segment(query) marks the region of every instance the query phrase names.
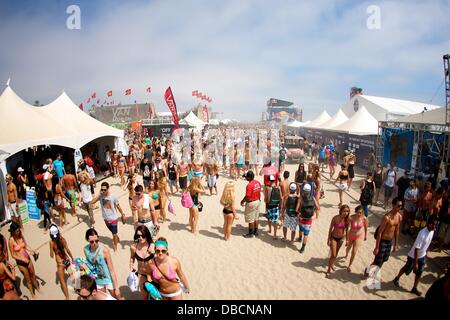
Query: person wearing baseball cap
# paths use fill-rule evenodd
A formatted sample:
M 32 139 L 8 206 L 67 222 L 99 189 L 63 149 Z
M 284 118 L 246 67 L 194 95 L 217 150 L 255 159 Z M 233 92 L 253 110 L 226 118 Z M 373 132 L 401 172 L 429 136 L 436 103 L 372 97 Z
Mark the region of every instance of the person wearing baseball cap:
M 286 241 L 287 231 L 288 227 L 291 231 L 291 242 L 293 242 L 295 238 L 296 229 L 298 225 L 298 216 L 300 204 L 299 197 L 297 194 L 297 185 L 294 181 L 289 184 L 289 194 L 287 198 L 283 199 L 282 211 L 283 229 L 284 241 Z
M 300 219 L 300 234 L 299 239 L 302 244 L 300 251 L 300 254 L 304 252 L 307 242 L 311 227 L 313 218 L 315 214 L 319 207 L 317 201 L 312 192 L 311 184 L 306 183 L 302 186 L 302 190 L 301 194 L 299 207 Z
M 246 193 L 244 197 L 241 202 L 241 206 L 245 206 L 245 213 L 244 211 L 245 218 L 245 222 L 249 224 L 249 233 L 242 236 L 247 238 L 251 238 L 258 235 L 258 224 L 259 214 L 260 200 L 261 186 L 260 182 L 254 179 L 254 173 L 250 169 L 245 175 L 246 180 L 249 182 L 246 188 Z

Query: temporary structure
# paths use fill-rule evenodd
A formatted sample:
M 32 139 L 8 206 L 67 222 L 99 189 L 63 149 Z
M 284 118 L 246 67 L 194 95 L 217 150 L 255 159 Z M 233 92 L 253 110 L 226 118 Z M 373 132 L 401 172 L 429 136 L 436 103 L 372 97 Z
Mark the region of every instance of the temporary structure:
M 8 86 L 4 91 L 0 97 L 0 126 L 3 130 L 0 140 L 0 148 L 11 155 L 27 148 L 42 145 L 57 145 L 76 149 L 93 140 L 100 137 L 109 136 L 123 138 L 123 131 L 112 128 L 99 121 L 92 118 L 79 109 L 68 96 L 64 93 L 58 98 L 47 106 L 39 107 L 32 106 L 24 101 Z
M 357 135 L 378 135 L 378 122 L 368 111 L 364 106 L 361 106 L 357 112 L 348 120 L 340 125 L 329 129 L 332 131 L 342 132 Z
M 331 116 L 325 111 L 323 111 L 318 117 L 313 120 L 307 125 L 303 126 L 306 128 L 315 128 L 320 125 L 331 119 Z
M 180 124 L 185 124 L 191 126 L 189 127 L 201 128 L 206 125 L 206 122 L 205 122 L 200 119 L 191 111 L 185 118 L 180 121 Z
M 295 120 L 292 122 L 287 124 L 288 127 L 293 128 L 299 128 L 309 124 L 311 121 L 302 122 Z
M 332 128 L 340 125 L 345 122 L 349 120 L 349 118 L 345 115 L 341 109 L 339 109 L 337 113 L 329 120 L 325 122 L 320 125 L 316 126 L 316 128 L 321 129 L 332 129 Z

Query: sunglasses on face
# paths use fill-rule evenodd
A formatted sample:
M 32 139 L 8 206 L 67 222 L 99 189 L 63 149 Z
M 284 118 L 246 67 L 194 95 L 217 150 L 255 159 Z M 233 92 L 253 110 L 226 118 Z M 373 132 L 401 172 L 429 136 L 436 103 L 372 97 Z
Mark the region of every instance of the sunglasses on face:
M 160 254 L 160 253 L 165 254 L 167 253 L 167 250 L 166 249 L 162 249 L 162 250 L 157 249 L 156 251 L 155 249 L 155 253 Z
M 92 240 L 88 242 L 91 244 L 97 243 L 95 244 L 99 243 L 99 242 L 98 238 L 97 240 Z
M 136 237 L 139 238 L 145 239 L 145 236 L 142 234 L 137 234 Z
M 107 189 L 101 189 L 101 192 L 107 192 Z
M 86 300 L 92 295 L 92 291 L 89 295 L 85 296 L 80 294 L 80 289 L 77 289 L 76 292 L 79 297 L 84 300 Z
M 141 192 L 136 192 L 136 195 L 141 195 L 143 193 Z

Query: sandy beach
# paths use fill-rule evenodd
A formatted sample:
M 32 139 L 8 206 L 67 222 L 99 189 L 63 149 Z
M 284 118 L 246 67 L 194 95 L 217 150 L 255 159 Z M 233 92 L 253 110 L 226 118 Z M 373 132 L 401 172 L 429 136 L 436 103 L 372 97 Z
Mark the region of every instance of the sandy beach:
M 245 192 L 246 181 L 241 177 L 236 183 L 236 195 L 238 207 L 238 220 L 234 223 L 231 241 L 225 242 L 222 235 L 223 215 L 219 200 L 224 185 L 229 179 L 221 174 L 218 183 L 218 196 L 205 195 L 200 198 L 205 206 L 199 217 L 199 235 L 192 235 L 188 229 L 188 209 L 181 207 L 179 193 L 171 198 L 175 209 L 175 215 L 168 213 L 168 221 L 161 226 L 160 235 L 168 238 L 170 254 L 178 258 L 190 283 L 191 293 L 184 296 L 187 300 L 208 299 L 242 300 L 255 299 L 261 300 L 276 299 L 312 299 L 317 300 L 340 299 L 416 299 L 415 295 L 409 292 L 413 284 L 413 276 L 402 277 L 400 289 L 393 285 L 392 280 L 406 260 L 406 255 L 413 241 L 410 237 L 401 236 L 399 251 L 393 253 L 382 269 L 380 289 L 370 289 L 362 277 L 363 269 L 373 261 L 372 253 L 375 243 L 373 233 L 384 211 L 380 208 L 373 206 L 369 215 L 369 237 L 362 245 L 355 259 L 351 274 L 346 270 L 345 247 L 339 253 L 336 270 L 328 280 L 325 275 L 329 251 L 326 241 L 330 220 L 338 211 L 337 207 L 338 199 L 337 187 L 323 176 L 325 198 L 321 200 L 321 212 L 318 220 L 314 220 L 308 244 L 304 253 L 299 253 L 299 242 L 282 242 L 282 229 L 278 229 L 279 239 L 273 241 L 273 236 L 268 234 L 267 220 L 263 217 L 262 204 L 260 223 L 261 235 L 256 238 L 247 239 L 241 236 L 248 231 L 239 203 Z M 110 247 L 122 295 L 127 299 L 140 299 L 139 293 L 132 293 L 126 284 L 133 232 L 127 191 L 120 188 L 118 179 L 108 178 L 112 193 L 119 197 L 120 203 L 127 215 L 127 225 L 119 224 L 120 247 L 117 253 L 113 253 L 111 235 L 102 220 L 99 205 L 94 211 L 101 243 Z M 49 257 L 49 235 L 44 233 L 42 222 L 32 221 L 25 225 L 25 235 L 28 243 L 40 253 L 38 261 L 34 262 L 37 276 L 45 281 L 41 294 L 36 294 L 36 299 L 64 299 L 63 294 L 57 282 L 56 262 Z M 86 245 L 84 235 L 87 228 L 87 213 L 78 208 L 79 220 L 68 214 L 69 225 L 63 228 L 63 235 L 66 239 L 74 257 L 83 256 L 82 247 Z M 438 253 L 434 250 L 429 252 L 429 258 L 418 289 L 424 293 L 443 271 L 443 267 L 449 260 L 448 252 Z M 351 190 L 344 196 L 344 203 L 349 204 L 353 214 L 359 195 L 356 189 L 363 176 L 357 175 Z M 22 280 L 21 291 L 26 300 L 30 295 Z M 293 179 L 297 165 L 286 165 Z M 1 233 L 9 238 L 8 227 L 4 225 Z M 71 298 L 76 299 L 76 294 L 71 290 Z M 99 182 L 95 191 L 99 192 Z M 20 280 L 23 276 L 17 271 Z M 137 181 L 143 181 L 140 175 Z M 262 183 L 262 177 L 256 177 Z

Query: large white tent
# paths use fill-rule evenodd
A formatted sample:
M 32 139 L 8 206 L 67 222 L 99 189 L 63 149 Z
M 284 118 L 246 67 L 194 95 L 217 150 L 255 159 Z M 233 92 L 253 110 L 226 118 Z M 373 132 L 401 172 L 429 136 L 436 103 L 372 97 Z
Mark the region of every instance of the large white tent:
M 323 111 L 318 117 L 313 120 L 307 125 L 303 126 L 306 128 L 315 128 L 320 125 L 331 119 L 331 116 L 325 111 Z
M 425 110 L 431 110 L 442 107 L 435 105 L 412 101 L 396 99 L 384 97 L 361 95 L 356 95 L 348 101 L 341 108 L 348 118 L 357 112 L 360 106 L 364 105 L 370 114 L 379 121 L 388 121 L 405 116 L 419 113 Z
M 180 121 L 180 124 L 185 124 L 191 126 L 189 127 L 201 128 L 206 125 L 206 124 L 207 123 L 200 119 L 191 111 L 185 118 Z
M 340 108 L 338 111 L 332 118 L 325 122 L 317 126 L 316 127 L 316 128 L 321 129 L 330 129 L 334 127 L 338 126 L 345 122 L 349 120 L 349 119 Z
M 358 111 L 351 117 L 345 122 L 337 126 L 329 129 L 333 131 L 343 132 L 356 135 L 378 135 L 378 122 L 368 111 L 364 106 L 360 106 Z
M 92 118 L 79 109 L 68 96 L 64 93 L 57 99 L 48 105 L 43 107 L 36 107 L 29 104 L 22 100 L 8 85 L 0 97 L 0 126 L 2 129 L 2 135 L 0 135 L 0 148 L 11 155 L 28 148 L 40 145 L 57 145 L 76 149 L 93 140 L 100 137 L 109 136 L 123 138 L 123 131 L 112 128 Z

